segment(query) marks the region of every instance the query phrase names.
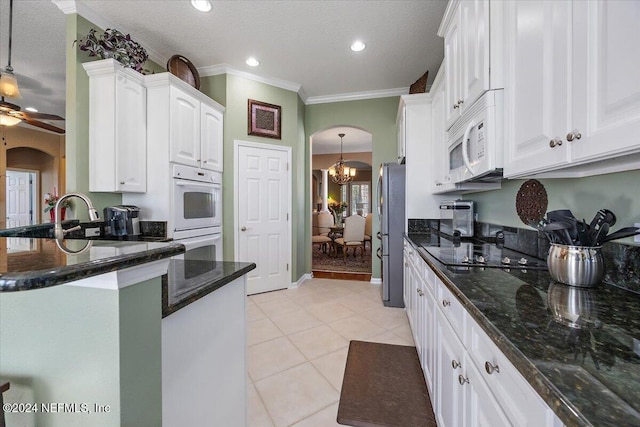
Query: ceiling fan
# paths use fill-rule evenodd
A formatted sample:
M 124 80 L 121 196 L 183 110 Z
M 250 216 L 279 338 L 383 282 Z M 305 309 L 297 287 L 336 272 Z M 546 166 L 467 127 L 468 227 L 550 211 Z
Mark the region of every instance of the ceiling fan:
M 57 133 L 64 134 L 64 129 L 42 121 L 40 120 L 45 120 L 64 121 L 64 118 L 57 115 L 33 112 L 22 111 L 20 106 L 5 101 L 5 97 L 10 98 L 20 99 L 21 96 L 11 63 L 12 30 L 13 0 L 10 0 L 9 7 L 9 28 L 8 51 L 8 62 L 4 71 L 0 71 L 0 126 L 13 126 L 23 121 L 28 124 Z

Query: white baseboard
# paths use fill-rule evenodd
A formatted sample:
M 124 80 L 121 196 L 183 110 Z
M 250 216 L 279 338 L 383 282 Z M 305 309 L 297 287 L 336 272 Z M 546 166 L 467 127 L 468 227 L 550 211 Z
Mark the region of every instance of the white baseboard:
M 307 273 L 305 274 L 304 274 L 299 278 L 297 282 L 292 282 L 290 286 L 289 285 L 289 289 L 291 289 L 299 287 L 303 282 L 307 280 L 311 280 L 313 277 L 312 273 Z
M 375 278 L 373 276 L 370 280 L 370 283 L 373 284 L 378 285 L 382 284 L 382 279 L 380 278 Z

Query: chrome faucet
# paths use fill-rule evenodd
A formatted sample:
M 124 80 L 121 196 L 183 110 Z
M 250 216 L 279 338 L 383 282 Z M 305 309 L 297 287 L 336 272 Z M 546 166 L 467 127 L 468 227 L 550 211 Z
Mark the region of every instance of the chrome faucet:
M 87 196 L 81 193 L 67 193 L 59 198 L 54 208 L 54 218 L 55 222 L 54 229 L 54 239 L 64 239 L 65 234 L 79 229 L 82 227 L 78 226 L 65 230 L 63 230 L 60 218 L 60 211 L 63 201 L 72 197 L 76 197 L 84 201 L 88 208 L 89 221 L 96 221 L 99 219 L 98 214 L 91 201 Z

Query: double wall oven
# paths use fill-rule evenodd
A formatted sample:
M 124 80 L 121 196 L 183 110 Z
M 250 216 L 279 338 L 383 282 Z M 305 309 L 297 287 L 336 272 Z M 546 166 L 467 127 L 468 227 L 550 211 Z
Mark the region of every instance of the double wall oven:
M 221 275 L 222 245 L 222 173 L 179 165 L 173 165 L 171 208 L 172 216 L 173 240 L 186 246 L 186 252 L 171 259 L 168 277 L 168 303 L 171 304 L 214 280 Z

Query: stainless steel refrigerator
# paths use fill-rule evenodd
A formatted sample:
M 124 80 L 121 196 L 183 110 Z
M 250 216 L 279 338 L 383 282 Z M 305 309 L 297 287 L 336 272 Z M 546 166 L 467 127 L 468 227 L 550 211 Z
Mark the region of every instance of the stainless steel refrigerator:
M 385 163 L 380 166 L 380 173 L 377 190 L 378 198 L 378 211 L 380 222 L 380 230 L 377 237 L 381 240 L 381 246 L 378 250 L 377 256 L 382 260 L 382 285 L 381 289 L 383 305 L 393 307 L 404 307 L 403 296 L 403 234 L 406 230 L 405 209 L 405 164 Z

